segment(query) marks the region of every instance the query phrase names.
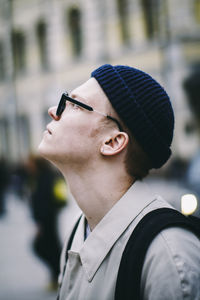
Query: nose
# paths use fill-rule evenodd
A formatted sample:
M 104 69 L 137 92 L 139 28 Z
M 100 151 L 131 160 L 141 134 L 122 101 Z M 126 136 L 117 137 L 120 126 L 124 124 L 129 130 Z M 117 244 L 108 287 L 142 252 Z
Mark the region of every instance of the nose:
M 52 106 L 54 107 L 50 107 L 48 110 L 48 113 L 50 117 L 56 121 L 57 121 L 61 118 L 60 117 L 56 115 L 57 106 L 56 108 L 56 106 Z

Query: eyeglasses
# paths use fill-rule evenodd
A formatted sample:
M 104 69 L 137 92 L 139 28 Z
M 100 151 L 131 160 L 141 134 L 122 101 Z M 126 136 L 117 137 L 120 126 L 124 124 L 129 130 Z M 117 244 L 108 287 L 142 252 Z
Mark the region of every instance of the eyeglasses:
M 70 97 L 69 97 L 67 92 L 66 92 L 62 94 L 60 101 L 57 108 L 56 115 L 60 117 L 65 109 L 66 105 L 66 101 L 68 101 L 76 105 L 89 111 L 92 111 L 97 113 L 115 122 L 117 125 L 120 131 L 123 131 L 122 127 L 117 119 L 114 118 L 108 115 L 98 111 L 94 109 L 90 106 L 77 100 Z

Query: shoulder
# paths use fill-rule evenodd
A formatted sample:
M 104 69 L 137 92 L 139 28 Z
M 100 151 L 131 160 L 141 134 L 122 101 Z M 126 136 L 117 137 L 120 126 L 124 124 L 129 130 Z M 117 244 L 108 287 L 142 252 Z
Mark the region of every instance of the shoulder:
M 151 244 L 146 254 L 145 261 L 143 267 L 141 284 L 143 293 L 143 299 L 155 299 L 153 300 L 161 299 L 165 300 L 169 299 L 173 300 L 184 299 L 200 299 L 200 240 L 191 232 L 189 230 L 177 227 L 174 227 L 163 230 L 160 234 L 158 234 Z

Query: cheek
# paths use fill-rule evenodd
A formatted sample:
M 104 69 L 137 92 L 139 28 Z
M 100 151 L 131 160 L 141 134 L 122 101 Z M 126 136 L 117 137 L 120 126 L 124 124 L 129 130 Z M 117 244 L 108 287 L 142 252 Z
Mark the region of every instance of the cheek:
M 82 120 L 78 120 L 75 124 L 74 119 L 73 121 L 69 119 L 69 120 L 68 124 L 64 124 L 58 128 L 57 127 L 55 138 L 55 146 L 58 151 L 59 146 L 63 151 L 70 152 L 77 151 L 78 149 L 81 151 L 86 151 L 87 147 L 89 147 L 93 142 L 92 136 L 93 137 L 94 137 L 93 130 L 91 124 L 90 124 L 87 119 L 85 122 L 79 122 Z
M 89 137 L 91 138 L 95 138 L 99 136 L 101 132 L 102 126 L 101 122 L 100 124 L 98 123 L 99 124 L 94 124 L 94 126 L 90 126 L 90 128 L 88 132 Z
M 64 161 L 68 160 L 75 161 L 78 163 L 79 159 L 83 160 L 95 156 L 96 151 L 98 147 L 99 125 L 98 122 L 88 115 L 82 115 L 78 116 L 74 114 L 75 115 L 69 115 L 57 122 L 53 123 L 51 127 L 52 131 L 52 135 L 48 136 L 47 134 L 43 139 L 42 145 L 39 150 L 42 155 L 42 151 L 50 158 L 54 160 L 58 159 Z
M 75 113 L 63 119 L 63 122 L 61 130 L 66 136 L 70 136 L 71 139 L 77 139 L 77 137 L 82 138 L 82 140 L 85 136 L 85 138 L 89 137 L 91 138 L 96 136 L 99 130 L 99 126 L 97 122 L 90 113 L 85 112 L 81 112 L 80 115 L 76 115 Z

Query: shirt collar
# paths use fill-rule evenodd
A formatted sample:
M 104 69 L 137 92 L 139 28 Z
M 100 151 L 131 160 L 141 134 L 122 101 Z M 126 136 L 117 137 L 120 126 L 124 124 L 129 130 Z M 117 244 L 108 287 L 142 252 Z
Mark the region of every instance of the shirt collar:
M 110 250 L 114 244 L 134 219 L 139 215 L 141 211 L 153 201 L 155 200 L 155 196 L 149 190 L 146 184 L 142 182 L 135 182 L 123 196 L 111 209 L 103 218 L 97 225 L 87 238 L 83 244 L 84 228 L 84 217 L 82 217 L 81 221 L 77 230 L 73 244 L 71 250 L 79 252 L 81 261 L 84 269 L 87 275 L 89 281 L 91 281 L 99 267 Z

